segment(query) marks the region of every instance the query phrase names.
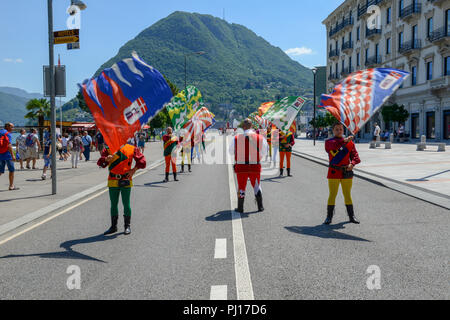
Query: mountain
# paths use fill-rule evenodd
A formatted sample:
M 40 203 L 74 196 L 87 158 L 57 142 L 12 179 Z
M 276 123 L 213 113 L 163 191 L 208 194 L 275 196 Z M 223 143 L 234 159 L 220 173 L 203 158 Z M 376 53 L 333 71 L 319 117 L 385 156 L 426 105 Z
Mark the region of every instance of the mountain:
M 0 122 L 6 123 L 7 122 L 11 122 L 17 125 L 25 125 L 26 121 L 27 121 L 24 117 L 27 112 L 25 106 L 29 99 L 27 98 L 1 92 L 0 93 Z
M 17 96 L 28 99 L 38 99 L 43 98 L 43 95 L 38 93 L 29 93 L 23 89 L 11 87 L 0 87 L 0 92 L 2 92 L 8 94 Z
M 157 69 L 175 84 L 179 88 L 184 88 L 184 70 L 185 54 L 204 51 L 205 55 L 191 55 L 187 57 L 187 83 L 197 86 L 203 94 L 206 103 L 210 103 L 213 112 L 226 114 L 228 109 L 223 106 L 232 104 L 234 108 L 245 117 L 263 102 L 290 95 L 302 95 L 312 91 L 312 74 L 310 70 L 290 58 L 279 48 L 274 46 L 242 25 L 229 23 L 221 19 L 209 15 L 181 12 L 177 11 L 144 30 L 120 48 L 117 54 L 101 66 L 94 76 L 98 75 L 103 69 L 110 67 L 116 62 L 131 56 L 131 52 L 135 51 L 148 63 Z

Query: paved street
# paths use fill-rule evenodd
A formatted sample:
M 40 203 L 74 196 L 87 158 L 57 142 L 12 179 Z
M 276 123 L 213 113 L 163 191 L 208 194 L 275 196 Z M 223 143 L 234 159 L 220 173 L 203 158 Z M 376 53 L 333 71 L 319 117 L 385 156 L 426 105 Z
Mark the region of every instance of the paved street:
M 234 180 L 229 178 L 229 166 L 224 164 L 204 165 L 194 164 L 192 174 L 180 174 L 178 182 L 161 183 L 164 177 L 162 165 L 137 177 L 132 195 L 132 235 L 123 236 L 123 217 L 119 219 L 120 232 L 110 238 L 102 235 L 110 223 L 108 194 L 104 193 L 5 242 L 5 237 L 0 239 L 0 298 L 5 299 L 207 299 L 221 297 L 236 299 L 251 291 L 256 299 L 449 299 L 450 214 L 448 210 L 355 177 L 353 191 L 356 214 L 362 225 L 348 225 L 342 198 L 339 194 L 334 224 L 324 227 L 327 194 L 326 167 L 293 155 L 293 178 L 280 178 L 275 174 L 263 177 L 263 191 L 266 211 L 257 214 L 251 187 L 247 189 L 246 214 L 231 213 L 230 191 L 235 189 Z M 377 265 L 381 271 L 381 290 L 369 290 L 366 285 L 367 267 Z M 80 266 L 81 273 L 81 290 L 68 290 L 66 269 L 72 265 Z M 226 144 L 222 137 L 217 137 L 218 143 L 225 152 Z M 239 233 L 242 225 L 243 237 Z

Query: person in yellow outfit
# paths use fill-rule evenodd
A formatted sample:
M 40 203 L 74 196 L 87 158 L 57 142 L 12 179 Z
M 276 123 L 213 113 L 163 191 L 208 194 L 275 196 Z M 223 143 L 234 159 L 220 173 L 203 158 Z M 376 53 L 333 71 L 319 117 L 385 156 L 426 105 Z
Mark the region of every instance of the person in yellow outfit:
M 291 163 L 292 147 L 295 143 L 294 137 L 292 132 L 290 132 L 290 131 L 286 134 L 281 131 L 279 133 L 279 141 L 280 163 L 280 176 L 283 176 L 284 164 L 284 160 L 286 157 L 287 167 L 287 174 L 290 178 L 291 176 Z

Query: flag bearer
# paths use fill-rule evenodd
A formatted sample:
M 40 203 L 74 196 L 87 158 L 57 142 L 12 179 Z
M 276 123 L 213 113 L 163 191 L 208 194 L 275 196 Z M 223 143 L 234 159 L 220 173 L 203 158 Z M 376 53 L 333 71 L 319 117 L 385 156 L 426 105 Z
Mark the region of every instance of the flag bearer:
M 290 131 L 286 134 L 281 131 L 279 133 L 279 140 L 280 162 L 280 176 L 283 176 L 284 166 L 284 160 L 286 157 L 287 165 L 287 174 L 290 178 L 291 176 L 291 163 L 292 147 L 295 143 L 294 136 L 292 132 Z
M 234 169 L 236 173 L 238 185 L 238 207 L 235 211 L 242 213 L 244 212 L 244 204 L 246 187 L 248 178 L 253 186 L 259 213 L 260 212 L 264 211 L 261 184 L 260 178 L 261 172 L 261 160 L 265 157 L 267 150 L 267 143 L 265 138 L 251 129 L 252 123 L 250 119 L 245 119 L 243 125 L 244 133 L 234 137 L 230 145 L 229 152 L 234 156 L 235 162 Z
M 181 167 L 181 173 L 184 173 L 185 158 L 187 158 L 188 170 L 190 173 L 191 171 L 191 143 L 190 134 L 186 133 L 180 137 L 180 142 L 182 146 L 181 153 L 182 158 Z
M 324 224 L 331 224 L 335 207 L 335 201 L 339 188 L 341 184 L 346 207 L 350 222 L 352 223 L 359 224 L 359 222 L 355 217 L 351 193 L 353 178 L 353 168 L 361 162 L 353 140 L 353 136 L 344 137 L 344 126 L 340 123 L 336 123 L 333 127 L 333 131 L 334 137 L 325 141 L 325 149 L 329 156 L 329 165 L 328 176 L 329 194 L 327 210 L 327 217 Z
M 128 144 L 126 144 L 119 149 L 115 154 L 111 154 L 111 150 L 107 147 L 103 149 L 101 156 L 97 163 L 100 167 L 104 168 L 108 167 L 109 171 L 108 181 L 109 193 L 111 205 L 111 219 L 112 223 L 110 228 L 103 234 L 108 235 L 117 232 L 118 212 L 118 204 L 120 195 L 122 195 L 122 202 L 124 209 L 124 234 L 127 235 L 131 233 L 130 225 L 131 215 L 131 206 L 130 201 L 131 189 L 133 185 L 132 177 L 138 169 L 144 169 L 146 166 L 146 160 L 144 156 L 140 151 L 138 147 Z M 135 166 L 133 169 L 132 167 L 133 158 L 135 162 Z
M 177 148 L 179 141 L 177 136 L 173 134 L 173 131 L 171 127 L 167 127 L 167 133 L 163 137 L 164 148 L 165 166 L 165 178 L 164 182 L 169 182 L 170 166 L 172 166 L 172 170 L 174 178 L 174 181 L 178 181 L 177 178 L 176 160 L 177 158 Z

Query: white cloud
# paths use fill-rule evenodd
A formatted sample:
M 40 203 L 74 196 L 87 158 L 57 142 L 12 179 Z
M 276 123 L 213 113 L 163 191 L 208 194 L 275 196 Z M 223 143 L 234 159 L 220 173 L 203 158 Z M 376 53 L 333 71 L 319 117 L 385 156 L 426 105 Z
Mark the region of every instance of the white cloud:
M 291 48 L 286 50 L 285 52 L 287 55 L 296 56 L 306 55 L 310 55 L 314 54 L 313 50 L 311 48 L 303 47 L 298 48 L 298 47 L 296 48 Z
M 4 58 L 3 61 L 7 63 L 23 63 L 23 59 L 19 58 L 14 59 L 10 58 Z

